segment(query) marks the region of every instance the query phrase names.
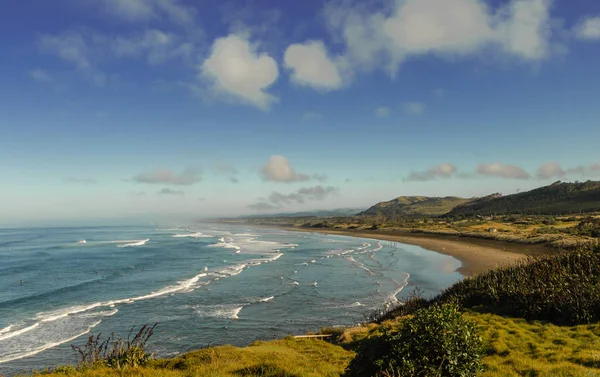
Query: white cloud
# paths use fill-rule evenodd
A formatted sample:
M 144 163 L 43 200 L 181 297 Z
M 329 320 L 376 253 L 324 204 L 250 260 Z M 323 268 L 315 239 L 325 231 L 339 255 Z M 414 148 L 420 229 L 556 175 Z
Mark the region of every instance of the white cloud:
M 390 114 L 390 109 L 387 107 L 381 106 L 383 107 L 378 107 L 375 111 L 375 116 L 379 118 L 383 118 L 389 116 Z
M 457 172 L 457 168 L 453 164 L 447 163 L 443 163 L 443 164 L 430 168 L 424 171 L 418 172 L 411 172 L 405 181 L 425 181 L 434 180 L 438 178 L 449 178 L 453 176 Z
M 588 17 L 580 21 L 574 28 L 575 34 L 579 39 L 592 40 L 596 40 L 600 39 L 600 15 L 595 17 Z
M 93 66 L 90 61 L 90 56 L 94 52 L 82 34 L 75 32 L 68 32 L 58 35 L 43 35 L 38 38 L 38 47 L 42 52 L 54 55 L 67 62 L 73 64 L 78 72 L 84 79 L 97 86 L 104 86 L 108 80 L 106 74 Z
M 210 55 L 200 66 L 200 77 L 210 82 L 215 93 L 228 95 L 244 103 L 253 105 L 265 110 L 278 99 L 265 91 L 278 79 L 278 69 L 276 61 L 266 53 L 256 53 L 256 46 L 251 44 L 248 40 L 240 36 L 234 34 L 215 40 Z
M 551 0 L 514 0 L 510 3 L 508 12 L 509 14 L 508 19 L 501 22 L 496 31 L 498 38 L 507 52 L 527 60 L 535 61 L 546 58 L 551 53 L 550 44 L 550 40 L 552 31 L 550 14 Z
M 73 63 L 78 69 L 89 69 L 91 64 L 88 58 L 89 50 L 88 46 L 84 38 L 81 34 L 74 32 L 70 32 L 60 35 L 42 35 L 37 42 L 41 50 L 55 55 L 66 61 Z
M 36 81 L 41 82 L 52 82 L 53 78 L 46 71 L 42 69 L 34 69 L 29 72 L 29 76 Z
M 265 180 L 279 182 L 286 182 L 305 181 L 310 179 L 309 175 L 296 173 L 292 167 L 289 161 L 286 157 L 279 155 L 270 156 L 268 163 L 262 168 L 261 173 Z
M 405 0 L 392 3 L 392 8 L 374 12 L 363 5 L 349 6 L 347 2 L 332 3 L 325 7 L 325 14 L 328 25 L 334 36 L 343 42 L 346 50 L 344 56 L 356 70 L 369 70 L 375 68 L 384 68 L 394 75 L 400 63 L 413 56 L 432 54 L 442 57 L 450 57 L 474 55 L 493 48 L 508 55 L 528 61 L 535 61 L 548 57 L 552 50 L 552 21 L 549 14 L 551 6 L 551 0 L 513 0 L 507 5 L 494 9 L 489 6 L 482 0 Z
M 143 54 L 147 56 L 148 63 L 154 65 L 162 63 L 170 59 L 177 58 L 189 58 L 192 53 L 194 48 L 192 44 L 188 42 L 180 42 L 178 37 L 172 33 L 168 33 L 155 29 L 150 29 L 139 35 L 132 37 L 117 37 L 110 43 L 110 47 L 113 53 L 118 57 L 137 57 Z
M 166 183 L 176 185 L 191 185 L 201 181 L 201 172 L 199 168 L 186 168 L 181 174 L 177 174 L 169 169 L 159 169 L 152 171 L 141 173 L 133 177 L 133 180 L 139 183 L 162 184 Z
M 548 179 L 556 177 L 564 177 L 568 173 L 564 170 L 562 168 L 558 162 L 550 162 L 545 164 L 544 164 L 539 167 L 537 173 L 538 178 L 543 179 Z
M 283 194 L 279 192 L 272 192 L 268 198 L 271 203 L 280 206 L 284 204 L 298 203 L 301 204 L 308 200 L 316 200 L 320 201 L 331 195 L 335 195 L 338 193 L 338 189 L 332 186 L 315 186 L 311 187 L 301 188 L 293 193 L 287 194 Z
M 426 105 L 420 102 L 407 102 L 403 104 L 403 110 L 407 113 L 411 114 L 416 115 L 422 114 L 425 111 Z
M 335 90 L 341 88 L 343 84 L 342 78 L 335 62 L 329 57 L 323 42 L 319 41 L 308 41 L 302 44 L 292 44 L 286 50 L 284 56 L 284 61 L 285 67 L 291 70 L 291 81 L 298 85 L 311 87 L 318 90 L 325 91 Z
M 481 164 L 477 166 L 477 173 L 481 175 L 488 176 L 492 176 L 504 178 L 515 179 L 527 179 L 531 178 L 530 174 L 523 169 L 515 165 L 503 164 L 496 162 L 495 163 Z

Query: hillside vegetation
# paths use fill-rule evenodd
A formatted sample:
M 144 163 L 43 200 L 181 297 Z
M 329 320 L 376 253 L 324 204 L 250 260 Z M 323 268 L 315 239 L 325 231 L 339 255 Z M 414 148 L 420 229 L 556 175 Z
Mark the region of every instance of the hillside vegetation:
M 454 218 L 478 215 L 482 216 L 507 214 L 550 215 L 559 215 L 579 213 L 596 212 L 600 211 L 600 182 L 594 181 L 566 183 L 560 181 L 551 185 L 542 187 L 526 192 L 504 196 L 494 195 L 458 205 L 444 216 Z
M 473 199 L 468 199 L 457 197 L 436 197 L 414 196 L 402 196 L 392 200 L 378 203 L 366 210 L 357 214 L 359 216 L 383 216 L 387 218 L 392 218 L 408 216 L 424 216 L 422 215 L 433 216 L 442 215 L 447 213 L 457 206 L 469 202 Z

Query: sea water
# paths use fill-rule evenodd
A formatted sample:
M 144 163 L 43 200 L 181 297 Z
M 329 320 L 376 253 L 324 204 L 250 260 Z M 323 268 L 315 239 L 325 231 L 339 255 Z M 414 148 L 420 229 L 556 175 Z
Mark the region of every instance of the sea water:
M 103 227 L 0 229 L 0 372 L 8 375 L 75 362 L 76 358 L 70 344 L 82 345 L 91 333 L 127 335 L 131 327 L 159 322 L 148 347 L 159 356 L 167 357 L 209 345 L 230 344 L 242 346 L 258 339 L 266 340 L 313 331 L 325 326 L 349 326 L 362 322 L 372 313 L 401 302 L 417 287 L 426 295 L 433 295 L 462 277 L 455 271 L 461 264 L 456 259 L 415 246 L 360 238 L 216 224 L 197 224 L 186 227 Z

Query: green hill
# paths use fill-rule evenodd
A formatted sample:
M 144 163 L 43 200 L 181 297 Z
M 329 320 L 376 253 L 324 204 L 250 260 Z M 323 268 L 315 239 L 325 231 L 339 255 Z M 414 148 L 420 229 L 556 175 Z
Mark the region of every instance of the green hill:
M 600 211 L 600 182 L 594 181 L 567 183 L 558 181 L 551 185 L 542 187 L 526 192 L 504 196 L 495 194 L 459 205 L 446 214 L 446 217 L 465 217 L 479 215 L 526 214 L 535 215 L 555 215 L 594 212 Z
M 388 218 L 411 216 L 423 216 L 421 215 L 433 216 L 442 215 L 447 213 L 457 206 L 471 202 L 474 199 L 469 199 L 458 197 L 437 197 L 415 196 L 402 196 L 389 201 L 381 202 L 358 214 L 360 216 L 384 216 Z

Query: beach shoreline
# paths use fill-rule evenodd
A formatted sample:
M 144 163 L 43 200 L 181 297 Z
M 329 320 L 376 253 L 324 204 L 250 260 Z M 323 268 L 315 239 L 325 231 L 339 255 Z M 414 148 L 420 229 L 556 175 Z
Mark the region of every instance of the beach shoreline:
M 545 244 L 527 244 L 449 235 L 440 235 L 434 234 L 379 230 L 370 231 L 366 230 L 318 228 L 305 228 L 261 225 L 260 227 L 274 228 L 294 232 L 326 234 L 365 238 L 409 244 L 419 246 L 425 249 L 454 257 L 461 262 L 461 266 L 455 270 L 465 276 L 472 276 L 501 266 L 513 264 L 530 256 L 537 256 L 549 254 L 553 250 Z

